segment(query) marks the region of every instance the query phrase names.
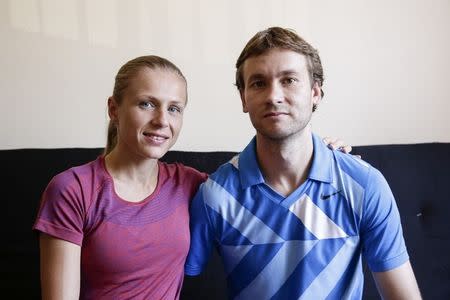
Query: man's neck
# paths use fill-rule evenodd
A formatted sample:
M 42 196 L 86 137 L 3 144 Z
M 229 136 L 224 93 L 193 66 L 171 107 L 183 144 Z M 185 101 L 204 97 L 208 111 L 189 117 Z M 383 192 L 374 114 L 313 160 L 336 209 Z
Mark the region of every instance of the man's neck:
M 266 182 L 270 186 L 281 195 L 286 196 L 290 194 L 302 184 L 306 181 L 312 163 L 313 151 L 313 147 L 312 134 L 309 126 L 303 131 L 296 135 L 283 140 L 277 140 L 269 139 L 258 134 L 256 141 L 256 149 L 258 161 L 260 167 Z

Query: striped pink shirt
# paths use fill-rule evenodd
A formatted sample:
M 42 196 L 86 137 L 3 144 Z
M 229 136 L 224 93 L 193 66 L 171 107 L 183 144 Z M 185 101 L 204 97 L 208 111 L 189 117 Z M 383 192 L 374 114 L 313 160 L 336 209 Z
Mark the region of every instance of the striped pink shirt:
M 115 193 L 112 178 L 106 171 L 103 157 L 84 165 L 72 168 L 55 176 L 47 187 L 43 195 L 39 214 L 33 228 L 50 235 L 76 244 L 81 246 L 81 282 L 80 299 L 178 299 L 182 285 L 184 265 L 189 247 L 189 203 L 200 183 L 206 179 L 206 175 L 181 164 L 168 164 L 159 162 L 158 184 L 154 192 L 141 202 L 136 203 L 124 201 Z

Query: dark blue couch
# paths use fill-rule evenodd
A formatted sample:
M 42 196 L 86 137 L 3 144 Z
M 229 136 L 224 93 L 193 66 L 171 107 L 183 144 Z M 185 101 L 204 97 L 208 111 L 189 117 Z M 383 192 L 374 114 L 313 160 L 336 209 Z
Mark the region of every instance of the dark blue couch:
M 353 153 L 360 155 L 383 173 L 390 185 L 397 200 L 402 220 L 405 237 L 414 270 L 424 299 L 450 299 L 450 143 L 431 143 L 408 145 L 387 145 L 354 147 Z M 39 253 L 37 235 L 31 229 L 37 210 L 41 193 L 52 176 L 72 166 L 78 165 L 94 159 L 101 153 L 101 149 L 34 149 L 0 150 L 2 197 L 1 231 L 2 243 L 0 250 L 0 289 L 3 299 L 39 299 Z M 196 278 L 186 278 L 181 299 L 226 299 L 225 290 L 225 280 L 219 257 L 215 254 L 205 273 Z M 235 154 L 231 152 L 190 152 L 172 151 L 167 154 L 164 161 L 178 161 L 206 172 L 211 172 Z M 366 272 L 364 299 L 375 299 L 379 298 L 370 273 Z

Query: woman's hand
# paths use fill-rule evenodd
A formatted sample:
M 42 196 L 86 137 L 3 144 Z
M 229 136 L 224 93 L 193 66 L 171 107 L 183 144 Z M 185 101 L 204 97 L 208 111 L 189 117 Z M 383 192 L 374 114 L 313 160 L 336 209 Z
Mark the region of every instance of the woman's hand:
M 324 139 L 323 137 L 323 141 L 330 149 L 334 150 L 338 150 L 344 153 L 349 153 L 352 151 L 352 147 L 349 145 L 345 145 L 345 142 L 338 138 L 330 137 L 325 137 Z
M 352 151 L 352 147 L 349 145 L 345 145 L 345 142 L 344 142 L 338 138 L 330 137 L 326 137 L 322 139 L 324 140 L 323 141 L 330 149 L 334 150 L 338 150 L 344 153 L 349 153 Z M 361 158 L 361 156 L 359 155 L 353 155 L 359 158 Z

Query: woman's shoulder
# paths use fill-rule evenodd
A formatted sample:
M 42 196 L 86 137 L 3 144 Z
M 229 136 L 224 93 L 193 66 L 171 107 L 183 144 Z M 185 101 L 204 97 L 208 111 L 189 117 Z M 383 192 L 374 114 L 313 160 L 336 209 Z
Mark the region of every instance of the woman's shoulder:
M 95 160 L 91 161 L 84 164 L 72 167 L 61 172 L 54 176 L 49 183 L 47 189 L 55 189 L 61 191 L 70 189 L 73 190 L 74 188 L 78 189 L 89 186 L 93 184 L 98 182 L 98 179 L 104 177 L 103 164 L 103 157 L 99 157 Z
M 53 177 L 42 194 L 40 207 L 36 221 L 33 228 L 46 233 L 52 236 L 72 242 L 79 245 L 82 243 L 84 227 L 86 223 L 88 212 L 91 205 L 92 196 L 98 189 L 99 177 L 101 165 L 101 160 L 100 158 L 93 161 L 67 169 Z
M 194 181 L 192 182 L 200 183 L 206 180 L 209 175 L 196 169 L 178 162 L 173 163 L 159 162 L 160 169 L 165 173 L 168 178 L 182 178 L 185 180 Z

